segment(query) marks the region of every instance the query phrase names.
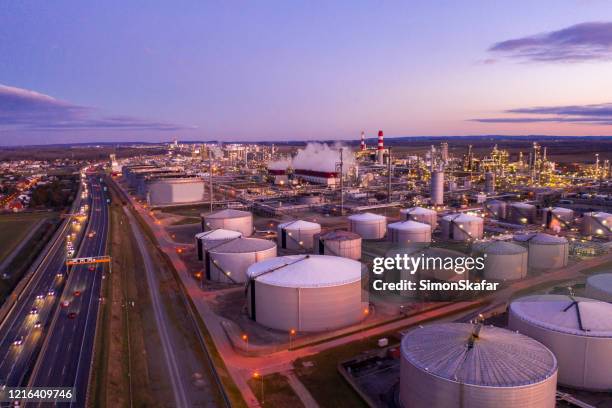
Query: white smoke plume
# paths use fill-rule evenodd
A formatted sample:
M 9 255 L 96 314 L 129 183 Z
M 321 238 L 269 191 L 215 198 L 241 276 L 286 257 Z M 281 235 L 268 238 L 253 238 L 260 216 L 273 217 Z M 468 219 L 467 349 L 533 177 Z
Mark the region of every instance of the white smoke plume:
M 340 159 L 340 150 L 343 150 L 343 173 L 347 173 L 349 169 L 355 166 L 355 159 L 352 150 L 348 147 L 344 146 L 340 143 L 336 143 L 332 145 L 325 143 L 316 143 L 312 142 L 307 144 L 305 148 L 299 149 L 296 155 L 290 160 L 281 160 L 269 163 L 268 169 L 285 169 L 290 166 L 294 169 L 311 170 L 325 172 L 335 172 Z

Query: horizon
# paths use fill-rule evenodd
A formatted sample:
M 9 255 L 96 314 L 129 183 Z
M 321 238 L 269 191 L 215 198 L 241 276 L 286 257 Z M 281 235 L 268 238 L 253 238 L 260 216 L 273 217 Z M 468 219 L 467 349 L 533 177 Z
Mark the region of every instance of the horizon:
M 222 5 L 189 1 L 179 6 L 151 3 L 144 8 L 113 1 L 90 8 L 71 0 L 53 6 L 27 2 L 0 5 L 0 37 L 12 40 L 0 42 L 0 146 L 120 142 L 161 142 L 170 140 L 275 141 L 357 140 L 362 129 L 370 135 L 383 128 L 387 137 L 443 137 L 503 135 L 594 136 L 612 134 L 612 102 L 602 90 L 612 88 L 612 79 L 607 73 L 612 57 L 612 23 L 599 18 L 612 12 L 612 4 L 601 2 L 544 1 L 497 4 L 476 1 L 447 5 L 420 3 L 388 5 L 334 3 L 289 5 L 273 1 L 248 6 Z

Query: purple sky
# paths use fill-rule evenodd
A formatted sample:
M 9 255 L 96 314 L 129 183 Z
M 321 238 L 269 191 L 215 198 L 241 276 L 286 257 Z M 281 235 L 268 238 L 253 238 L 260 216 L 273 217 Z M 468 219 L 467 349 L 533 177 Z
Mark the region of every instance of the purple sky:
M 75 0 L 46 2 L 25 0 L 0 3 L 0 145 L 103 141 L 242 140 L 357 139 L 362 128 L 372 138 L 380 127 L 389 136 L 434 135 L 513 134 L 612 135 L 612 3 L 605 1 L 507 1 L 423 2 L 315 1 L 208 2 L 199 0 L 175 2 L 106 0 L 95 5 Z

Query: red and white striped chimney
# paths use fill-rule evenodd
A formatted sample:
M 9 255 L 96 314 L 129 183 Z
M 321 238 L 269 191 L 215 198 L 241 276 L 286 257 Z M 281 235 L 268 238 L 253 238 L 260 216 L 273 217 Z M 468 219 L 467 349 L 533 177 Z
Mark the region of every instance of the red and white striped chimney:
M 366 150 L 365 137 L 365 132 L 362 131 L 361 134 L 360 150 L 362 151 Z
M 381 130 L 379 130 L 378 135 L 378 141 L 377 150 L 384 150 L 384 140 L 383 131 Z

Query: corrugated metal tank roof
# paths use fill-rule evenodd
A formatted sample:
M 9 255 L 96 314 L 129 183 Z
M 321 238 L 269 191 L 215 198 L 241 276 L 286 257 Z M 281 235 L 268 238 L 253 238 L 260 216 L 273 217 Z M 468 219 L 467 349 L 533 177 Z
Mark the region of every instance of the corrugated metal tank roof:
M 320 224 L 307 221 L 303 220 L 294 220 L 296 221 L 291 221 L 279 224 L 278 226 L 279 228 L 290 229 L 308 230 L 309 229 L 320 229 Z
M 526 253 L 527 249 L 524 247 L 513 243 L 501 241 L 491 241 L 487 242 L 482 242 L 474 244 L 474 249 L 488 254 L 503 255 L 510 255 Z
M 203 239 L 216 240 L 229 239 L 238 238 L 242 236 L 241 232 L 223 229 L 216 229 L 213 230 L 202 232 L 195 235 L 195 239 Z
M 253 215 L 249 212 L 232 209 L 226 209 L 215 212 L 204 214 L 205 218 L 213 219 L 224 218 L 236 218 L 249 217 Z
M 221 244 L 212 249 L 211 252 L 218 253 L 240 253 L 260 251 L 270 249 L 277 245 L 272 241 L 259 238 L 244 238 L 240 237 Z
M 400 230 L 410 230 L 427 231 L 431 230 L 431 225 L 423 223 L 410 220 L 407 221 L 402 221 L 393 223 L 388 225 L 388 228 Z
M 451 381 L 480 386 L 495 387 L 518 387 L 540 382 L 554 375 L 557 369 L 557 360 L 551 351 L 539 342 L 519 333 L 491 326 L 483 326 L 470 349 L 469 345 L 475 325 L 464 323 L 431 324 L 411 331 L 402 338 L 401 348 L 402 354 L 410 363 L 434 376 L 438 376 Z
M 368 212 L 365 213 L 355 214 L 348 217 L 349 220 L 356 221 L 379 221 L 384 220 L 387 218 L 381 215 Z

